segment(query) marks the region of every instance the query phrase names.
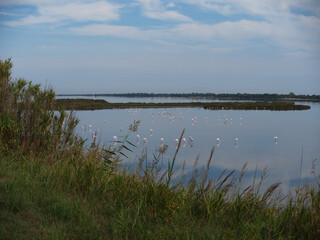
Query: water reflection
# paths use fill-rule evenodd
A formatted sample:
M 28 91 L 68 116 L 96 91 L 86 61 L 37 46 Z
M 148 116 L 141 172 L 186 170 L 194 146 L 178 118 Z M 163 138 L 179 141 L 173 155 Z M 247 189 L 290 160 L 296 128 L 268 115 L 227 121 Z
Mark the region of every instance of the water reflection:
M 135 153 L 126 153 L 132 160 L 140 155 L 143 150 L 148 150 L 148 158 L 152 159 L 152 153 L 164 145 L 168 145 L 163 159 L 172 159 L 177 146 L 177 142 L 183 129 L 185 130 L 176 164 L 181 165 L 185 161 L 186 169 L 191 169 L 199 154 L 199 168 L 206 165 L 211 149 L 215 146 L 212 165 L 212 177 L 217 176 L 224 168 L 239 170 L 247 162 L 248 173 L 246 180 L 249 184 L 252 179 L 252 174 L 256 168 L 262 170 L 267 166 L 269 176 L 266 180 L 266 184 L 270 183 L 281 182 L 284 189 L 290 189 L 295 186 L 295 180 L 299 175 L 301 152 L 302 145 L 304 146 L 302 172 L 302 177 L 306 182 L 309 178 L 313 159 L 320 159 L 320 103 L 313 103 L 309 111 L 239 111 L 235 110 L 231 111 L 222 110 L 214 111 L 193 108 L 159 109 L 145 109 L 82 111 L 75 113 L 80 121 L 78 128 L 78 133 L 87 139 L 88 145 L 95 141 L 108 145 L 116 144 L 128 131 L 125 126 L 129 127 L 135 120 L 142 120 L 137 133 L 131 134 L 128 139 L 131 143 L 136 143 L 136 148 L 132 149 Z M 113 102 L 120 101 L 120 97 L 111 101 Z

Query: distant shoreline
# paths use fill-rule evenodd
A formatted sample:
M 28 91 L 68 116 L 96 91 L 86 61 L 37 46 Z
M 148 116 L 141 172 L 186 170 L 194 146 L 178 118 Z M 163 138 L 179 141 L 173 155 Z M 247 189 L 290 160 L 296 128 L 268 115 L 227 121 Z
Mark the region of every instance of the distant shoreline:
M 119 109 L 142 108 L 203 108 L 209 110 L 266 110 L 279 111 L 302 110 L 307 110 L 311 107 L 307 105 L 297 105 L 292 102 L 176 102 L 156 103 L 152 102 L 150 103 L 138 102 L 116 103 L 111 103 L 106 101 L 102 99 L 97 100 L 93 99 L 56 99 L 55 109 L 72 110 L 90 110 L 113 109 Z
M 242 101 L 295 101 L 316 102 L 320 102 L 320 95 L 295 95 L 294 93 L 286 94 L 271 94 L 267 93 L 263 94 L 255 94 L 239 93 L 235 94 L 225 93 L 221 94 L 207 93 L 114 93 L 110 94 L 57 94 L 58 97 L 116 97 L 139 98 L 177 98 L 196 99 L 233 101 L 231 100 Z

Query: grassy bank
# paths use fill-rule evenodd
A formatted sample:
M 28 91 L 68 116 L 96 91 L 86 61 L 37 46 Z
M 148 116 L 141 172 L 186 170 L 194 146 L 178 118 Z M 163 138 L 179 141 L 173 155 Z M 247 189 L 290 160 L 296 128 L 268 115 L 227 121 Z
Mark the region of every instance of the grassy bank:
M 256 176 L 251 186 L 242 186 L 241 182 L 246 171 L 246 164 L 237 176 L 234 171 L 227 170 L 213 180 L 207 177 L 215 149 L 212 150 L 206 167 L 197 170 L 195 163 L 191 178 L 187 183 L 174 179 L 177 169 L 175 163 L 183 135 L 181 134 L 177 150 L 168 163 L 165 169 L 161 169 L 160 160 L 165 149 L 159 149 L 155 155 L 141 155 L 135 168 L 124 168 L 121 162 L 125 152 L 135 148 L 127 139 L 128 135 L 113 148 L 94 144 L 86 148 L 82 139 L 75 134 L 76 120 L 71 112 L 68 116 L 64 111 L 55 112 L 55 95 L 53 89 L 41 89 L 39 85 L 33 85 L 21 79 L 15 81 L 11 79 L 11 61 L 0 61 L 0 239 L 242 239 L 318 239 L 320 234 L 320 186 L 319 177 L 314 173 L 315 182 L 313 186 L 298 186 L 294 195 L 283 196 L 276 194 L 280 183 L 275 183 L 261 193 L 260 187 L 266 175 Z M 129 127 L 128 134 L 137 131 L 139 122 L 135 122 Z
M 180 102 L 172 103 L 174 102 L 162 103 L 145 103 L 139 102 L 117 103 L 111 103 L 104 100 L 84 99 L 57 99 L 55 105 L 56 109 L 61 108 L 65 110 L 87 110 L 110 109 L 116 109 L 139 108 L 183 108 L 187 107 L 198 108 L 202 108 L 210 110 L 222 110 L 220 109 L 229 110 L 273 110 L 277 111 L 298 110 L 306 110 L 311 108 L 307 105 L 297 105 L 292 102 Z
M 265 193 L 257 194 L 258 185 L 250 187 L 246 190 L 237 190 L 241 180 L 227 174 L 221 177 L 219 181 L 202 183 L 191 180 L 187 186 L 177 185 L 172 186 L 157 180 L 152 176 L 152 172 L 148 172 L 141 169 L 133 174 L 125 171 L 116 171 L 108 168 L 103 164 L 87 159 L 80 160 L 76 158 L 59 159 L 53 163 L 49 163 L 46 159 L 24 159 L 17 156 L 1 157 L 0 164 L 0 239 L 241 239 L 319 239 L 320 231 L 320 199 L 319 192 L 311 188 L 300 188 L 298 196 L 282 199 L 272 194 L 278 185 L 272 185 Z

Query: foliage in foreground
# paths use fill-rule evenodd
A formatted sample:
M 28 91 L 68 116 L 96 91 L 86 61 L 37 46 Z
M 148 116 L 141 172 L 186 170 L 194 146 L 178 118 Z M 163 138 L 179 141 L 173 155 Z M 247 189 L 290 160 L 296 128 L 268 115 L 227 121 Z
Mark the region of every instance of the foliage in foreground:
M 176 169 L 175 162 L 180 146 L 182 135 L 176 153 L 164 172 L 160 167 L 161 148 L 151 161 L 147 155 L 140 156 L 138 165 L 134 169 L 120 167 L 120 157 L 130 144 L 125 137 L 117 149 L 93 146 L 86 150 L 74 134 L 76 120 L 62 112 L 57 117 L 50 109 L 51 98 L 47 94 L 54 94 L 19 80 L 12 83 L 9 74 L 11 68 L 10 61 L 0 62 L 1 111 L 0 186 L 0 239 L 239 239 L 317 239 L 320 234 L 320 201 L 319 182 L 314 186 L 299 187 L 295 195 L 283 197 L 274 194 L 279 184 L 271 185 L 263 194 L 258 191 L 264 176 L 244 190 L 240 184 L 247 166 L 244 166 L 239 177 L 232 171 L 226 171 L 214 181 L 208 179 L 207 175 L 210 167 L 213 149 L 209 158 L 207 167 L 198 171 L 195 166 L 191 179 L 185 185 L 182 181 L 172 181 Z M 136 130 L 138 123 L 134 123 L 129 129 L 129 133 Z
M 239 180 L 229 173 L 221 177 L 217 182 L 209 184 L 196 183 L 193 178 L 186 186 L 180 185 L 169 185 L 164 181 L 159 181 L 152 177 L 152 173 L 141 169 L 129 174 L 128 172 L 111 170 L 110 166 L 90 159 L 86 161 L 80 161 L 76 158 L 59 159 L 53 163 L 49 163 L 46 159 L 25 159 L 12 157 L 1 157 L 0 166 L 0 239 L 186 239 L 236 239 L 240 238 L 249 239 L 317 239 L 320 234 L 319 228 L 320 220 L 320 200 L 319 191 L 312 188 L 304 188 L 294 197 L 288 197 L 284 200 L 271 195 L 278 185 L 273 185 L 264 193 L 259 195 L 253 186 L 246 190 L 237 191 Z
M 53 108 L 55 101 L 55 92 L 51 89 L 40 90 L 40 84 L 27 83 L 23 78 L 12 82 L 11 75 L 12 64 L 10 59 L 3 61 L 0 59 L 0 149 L 1 153 L 9 153 L 13 152 L 37 156 L 44 155 L 48 156 L 52 159 L 58 158 L 69 151 L 69 149 L 81 144 L 74 135 L 74 131 L 77 121 L 72 114 L 67 116 L 65 112 L 61 111 L 57 114 L 54 113 Z

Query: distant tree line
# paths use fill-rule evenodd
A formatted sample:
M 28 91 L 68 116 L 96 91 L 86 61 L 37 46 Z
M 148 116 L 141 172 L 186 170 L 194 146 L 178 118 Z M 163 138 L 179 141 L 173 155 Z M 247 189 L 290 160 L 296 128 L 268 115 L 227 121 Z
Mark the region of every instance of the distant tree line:
M 124 93 L 102 94 L 58 94 L 58 96 L 89 96 L 96 97 L 107 96 L 117 97 L 140 98 L 180 98 L 201 99 L 224 100 L 243 100 L 266 101 L 279 101 L 283 100 L 306 101 L 320 101 L 320 95 L 295 95 L 292 91 L 288 94 L 265 93 L 261 94 L 237 93 L 236 94 L 228 93 L 222 93 L 218 94 L 212 93 Z

